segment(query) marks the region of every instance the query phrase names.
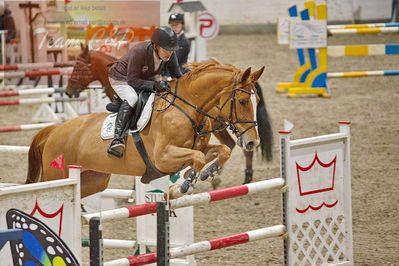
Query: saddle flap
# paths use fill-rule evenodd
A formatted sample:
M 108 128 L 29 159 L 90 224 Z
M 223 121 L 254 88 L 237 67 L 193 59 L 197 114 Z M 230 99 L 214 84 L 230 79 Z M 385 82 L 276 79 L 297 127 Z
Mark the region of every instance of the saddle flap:
M 143 108 L 140 116 L 137 122 L 137 129 L 133 130 L 136 132 L 139 132 L 143 130 L 151 119 L 152 111 L 152 107 L 154 100 L 155 94 L 151 93 L 148 99 Z M 107 116 L 104 121 L 101 130 L 101 138 L 105 140 L 107 139 L 111 139 L 114 137 L 115 125 L 115 124 L 117 113 L 112 113 Z M 130 130 L 129 129 L 128 134 L 129 136 L 134 131 Z
M 101 132 L 101 138 L 105 140 L 106 139 L 112 139 L 114 136 L 115 126 L 115 122 L 117 114 L 118 113 L 111 113 L 113 114 L 109 114 L 105 119 L 102 125 Z
M 148 98 L 147 102 L 146 102 L 144 107 L 142 110 L 140 117 L 137 122 L 137 131 L 141 131 L 145 128 L 149 121 L 151 117 L 152 113 L 152 108 L 155 96 L 155 94 L 153 93 L 151 93 Z

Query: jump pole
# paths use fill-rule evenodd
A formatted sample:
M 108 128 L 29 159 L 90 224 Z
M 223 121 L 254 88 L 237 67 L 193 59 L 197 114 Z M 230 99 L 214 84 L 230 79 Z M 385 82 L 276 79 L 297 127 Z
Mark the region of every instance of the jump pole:
M 399 31 L 399 27 L 376 27 L 372 28 L 354 28 L 334 29 L 329 29 L 328 32 L 329 33 L 333 35 L 344 35 L 363 34 L 370 34 L 389 33 L 398 33 Z
M 54 68 L 73 67 L 75 64 L 75 62 L 67 62 L 63 63 L 59 62 L 41 62 L 37 63 L 28 63 L 24 64 L 6 65 L 0 65 L 0 71 L 13 71 L 20 70 L 35 69 Z
M 176 209 L 190 206 L 194 206 L 207 203 L 242 196 L 269 190 L 282 188 L 285 182 L 281 177 L 257 182 L 238 186 L 222 189 L 185 196 L 169 201 L 170 209 Z M 88 223 L 92 217 L 100 217 L 102 221 L 117 219 L 129 218 L 156 213 L 157 206 L 157 202 L 153 202 L 111 210 L 89 214 L 83 215 L 84 220 Z
M 35 130 L 47 127 L 56 124 L 54 123 L 39 123 L 37 124 L 30 124 L 14 126 L 8 126 L 0 127 L 0 133 L 13 132 L 20 131 L 24 131 Z
M 73 69 L 71 68 L 61 68 L 59 69 L 55 69 L 36 71 L 28 71 L 2 72 L 0 74 L 1 79 L 24 78 L 29 78 L 45 76 L 60 75 L 67 75 L 71 74 Z
M 6 100 L 0 101 L 0 106 L 20 105 L 35 104 L 51 103 L 64 102 L 68 102 L 83 101 L 87 100 L 87 97 L 83 97 L 81 96 L 78 98 L 60 98 L 62 97 L 54 98 L 40 98 L 22 99 Z
M 14 146 L 4 145 L 0 145 L 0 153 L 4 152 L 11 153 L 28 154 L 29 148 L 29 146 Z
M 36 89 L 22 90 L 0 91 L 0 97 L 9 97 L 26 95 L 45 94 L 49 94 L 65 92 L 65 89 L 63 88 L 40 88 Z
M 182 257 L 199 253 L 223 248 L 241 244 L 254 241 L 268 238 L 275 237 L 283 236 L 286 231 L 285 226 L 281 225 L 275 225 L 277 226 L 268 227 L 228 236 L 217 238 L 211 240 L 198 242 L 187 246 L 171 248 L 169 251 L 169 255 L 170 259 Z M 120 266 L 141 265 L 146 264 L 153 263 L 157 261 L 157 255 L 156 251 L 151 253 L 119 259 L 111 261 L 104 263 L 104 266 Z
M 399 27 L 399 23 L 371 23 L 369 24 L 353 24 L 335 25 L 328 25 L 327 28 L 328 30 L 337 29 L 351 29 L 368 28 L 372 28 L 391 27 Z

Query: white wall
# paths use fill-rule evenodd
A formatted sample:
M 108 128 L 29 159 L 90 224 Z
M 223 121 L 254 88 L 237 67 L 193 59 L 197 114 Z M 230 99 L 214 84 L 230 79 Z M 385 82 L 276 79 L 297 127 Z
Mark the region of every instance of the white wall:
M 205 7 L 217 17 L 220 25 L 266 24 L 271 23 L 275 24 L 277 16 L 286 16 L 288 7 L 295 4 L 302 7 L 303 0 L 213 0 L 201 0 Z M 328 21 L 350 21 L 359 20 L 363 21 L 389 19 L 391 16 L 391 10 L 392 0 L 327 0 L 329 10 Z M 161 0 L 161 24 L 167 24 L 168 16 L 167 11 L 171 5 L 175 1 L 171 0 Z M 316 0 L 316 2 L 322 2 L 324 1 Z

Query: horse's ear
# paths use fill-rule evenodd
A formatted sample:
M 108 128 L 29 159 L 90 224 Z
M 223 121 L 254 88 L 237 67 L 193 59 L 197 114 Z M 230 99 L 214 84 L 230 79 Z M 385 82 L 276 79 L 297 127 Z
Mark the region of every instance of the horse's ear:
M 251 67 L 250 67 L 246 69 L 242 75 L 241 80 L 241 82 L 243 82 L 247 80 L 251 74 Z
M 84 45 L 83 43 L 80 43 L 81 48 L 82 52 L 81 54 L 84 58 L 88 53 L 89 51 L 88 49 L 88 45 Z
M 252 82 L 256 82 L 259 79 L 263 72 L 265 68 L 264 65 L 262 68 L 257 71 L 256 71 L 253 73 L 251 75 Z

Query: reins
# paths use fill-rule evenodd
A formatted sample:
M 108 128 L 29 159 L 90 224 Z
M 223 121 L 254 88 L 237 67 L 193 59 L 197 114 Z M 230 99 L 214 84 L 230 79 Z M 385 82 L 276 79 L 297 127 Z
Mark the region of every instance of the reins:
M 220 111 L 224 108 L 230 98 L 231 103 L 230 106 L 230 111 L 228 121 L 227 123 L 219 117 L 216 117 L 211 115 L 200 108 L 192 104 L 181 97 L 177 93 L 179 80 L 176 81 L 175 92 L 169 89 L 166 89 L 166 93 L 156 93 L 158 96 L 168 102 L 169 104 L 165 109 L 159 110 L 154 110 L 159 112 L 167 109 L 171 106 L 175 107 L 180 111 L 188 118 L 191 123 L 195 133 L 198 135 L 202 135 L 216 132 L 220 132 L 226 129 L 226 128 L 230 128 L 237 137 L 241 136 L 246 132 L 257 125 L 257 122 L 254 120 L 238 120 L 233 121 L 233 111 L 237 120 L 237 116 L 236 100 L 235 96 L 237 91 L 241 91 L 250 94 L 256 93 L 242 88 L 236 88 L 237 84 L 237 80 L 235 79 L 232 91 L 230 97 L 227 98 L 224 104 L 220 107 L 216 106 Z M 194 119 L 182 108 L 176 104 L 176 99 L 178 99 L 186 105 L 190 107 L 203 116 L 207 117 L 217 122 L 221 126 L 214 129 L 204 131 L 202 130 L 206 122 L 205 118 L 200 125 L 197 125 Z M 253 124 L 244 130 L 245 131 L 240 132 L 236 126 L 239 123 L 251 123 Z M 169 94 L 173 96 L 172 100 L 167 97 Z

